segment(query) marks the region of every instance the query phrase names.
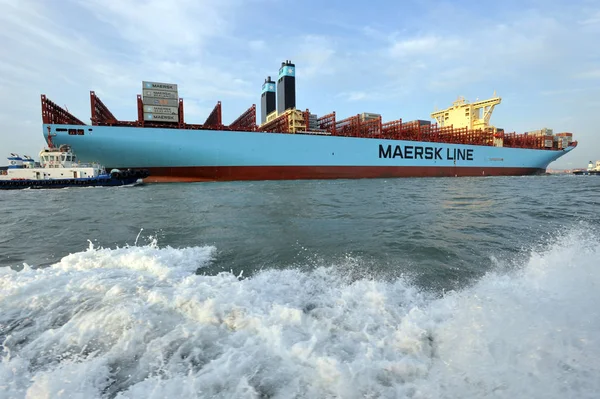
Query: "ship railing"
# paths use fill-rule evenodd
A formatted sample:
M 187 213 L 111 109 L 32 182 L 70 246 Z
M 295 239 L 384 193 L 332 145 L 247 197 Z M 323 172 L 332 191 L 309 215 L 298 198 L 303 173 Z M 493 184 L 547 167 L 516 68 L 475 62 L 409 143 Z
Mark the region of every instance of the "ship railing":
M 334 111 L 333 113 L 325 115 L 319 118 L 317 118 L 317 126 L 319 126 L 319 129 L 327 131 L 334 135 L 336 134 L 336 114 Z
M 50 100 L 43 94 L 41 96 L 42 118 L 44 124 L 52 124 L 75 125 L 86 125 L 84 123 L 73 115 L 67 110 L 59 106 Z
M 203 125 L 207 129 L 218 130 L 223 129 L 222 118 L 222 112 L 221 103 L 222 102 L 218 101 L 214 108 L 207 118 Z
M 112 113 L 104 103 L 100 99 L 95 93 L 94 91 L 90 91 L 91 118 L 92 125 L 108 125 L 113 124 L 117 122 L 117 120 Z
M 242 114 L 233 122 L 227 127 L 231 130 L 244 131 L 256 131 L 257 127 L 256 122 L 256 106 L 254 103 L 251 107 Z

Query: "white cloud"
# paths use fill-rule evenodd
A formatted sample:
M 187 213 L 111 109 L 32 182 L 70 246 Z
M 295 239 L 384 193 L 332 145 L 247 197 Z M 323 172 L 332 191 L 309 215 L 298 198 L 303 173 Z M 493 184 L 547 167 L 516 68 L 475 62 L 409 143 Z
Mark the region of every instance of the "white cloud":
M 266 49 L 267 48 L 266 43 L 264 40 L 251 40 L 248 44 L 251 49 L 255 51 L 262 51 Z
M 581 87 L 575 88 L 571 87 L 571 88 L 560 89 L 546 90 L 541 91 L 540 94 L 547 96 L 567 96 L 571 99 L 574 94 L 579 94 L 581 93 L 600 90 L 600 87 Z
M 80 6 L 87 8 L 90 13 L 114 28 L 118 32 L 122 39 L 134 43 L 143 52 L 154 57 L 165 57 L 175 50 L 197 51 L 211 38 L 224 35 L 228 32 L 230 25 L 226 12 L 237 3 L 230 0 L 221 0 L 217 2 L 193 0 L 77 0 Z
M 578 22 L 582 25 L 596 25 L 600 24 L 600 10 L 593 13 L 586 18 Z
M 454 27 L 451 34 L 442 34 L 449 27 L 442 24 L 426 26 L 412 32 L 408 28 L 400 32 L 380 32 L 366 27 L 365 35 L 375 40 L 371 54 L 360 58 L 361 65 L 369 64 L 374 71 L 383 74 L 381 81 L 385 79 L 389 93 L 393 90 L 398 94 L 422 92 L 426 90 L 433 92 L 448 92 L 488 82 L 521 80 L 524 76 L 539 77 L 540 73 L 556 75 L 555 80 L 568 75 L 573 64 L 569 62 L 569 57 L 577 57 L 577 53 L 594 42 L 592 38 L 583 41 L 578 37 L 579 33 L 553 15 L 539 11 L 523 11 L 500 23 L 478 22 L 459 28 Z M 380 98 L 385 98 L 385 88 L 379 86 Z M 397 92 L 400 85 L 404 90 Z M 503 89 L 497 86 L 490 89 Z
M 363 92 L 350 92 L 349 95 L 348 100 L 351 101 L 355 101 L 362 100 L 366 98 L 367 98 L 367 93 Z
M 546 63 L 556 59 L 562 49 L 560 37 L 565 32 L 555 20 L 535 14 L 531 14 L 505 24 L 485 25 L 478 29 L 464 30 L 462 35 L 446 37 L 432 33 L 418 36 L 403 36 L 392 41 L 388 48 L 389 55 L 397 62 L 404 63 L 403 66 L 419 70 L 419 75 L 424 70 L 429 70 L 429 76 L 425 79 L 431 83 L 430 87 L 434 88 L 458 86 L 475 82 L 501 74 L 514 73 L 521 69 L 539 65 L 548 66 Z
M 296 55 L 296 63 L 302 65 L 298 73 L 305 78 L 310 79 L 319 76 L 331 74 L 336 70 L 335 66 L 340 66 L 333 64 L 336 53 L 336 43 L 332 37 L 313 35 L 306 35 L 300 40 L 299 49 Z
M 597 69 L 593 69 L 578 73 L 576 76 L 577 78 L 586 79 L 600 79 L 600 68 L 595 68 Z
M 411 37 L 395 41 L 391 44 L 389 51 L 392 57 L 404 58 L 413 57 L 417 55 L 442 56 L 445 53 L 452 53 L 458 50 L 460 50 L 463 45 L 459 39 L 443 38 L 433 35 L 421 37 Z
M 346 101 L 355 101 L 364 100 L 368 98 L 369 96 L 367 92 L 363 91 L 352 91 L 350 92 L 342 92 L 336 95 L 337 98 L 341 98 L 345 100 Z

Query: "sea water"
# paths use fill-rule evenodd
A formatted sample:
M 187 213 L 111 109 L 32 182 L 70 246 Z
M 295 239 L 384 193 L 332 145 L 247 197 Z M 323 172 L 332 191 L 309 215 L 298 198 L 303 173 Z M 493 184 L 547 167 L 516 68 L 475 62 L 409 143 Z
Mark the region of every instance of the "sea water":
M 359 180 L 145 185 L 134 187 L 0 192 L 2 224 L 0 232 L 0 398 L 536 398 L 596 398 L 600 393 L 600 222 L 599 179 L 571 176 Z

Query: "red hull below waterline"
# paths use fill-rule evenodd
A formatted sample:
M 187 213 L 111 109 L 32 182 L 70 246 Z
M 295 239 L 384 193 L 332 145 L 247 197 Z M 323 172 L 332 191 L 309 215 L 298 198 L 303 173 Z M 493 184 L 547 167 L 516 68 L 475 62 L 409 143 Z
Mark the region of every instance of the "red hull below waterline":
M 537 168 L 485 167 L 418 167 L 346 166 L 225 166 L 223 167 L 155 167 L 147 168 L 151 175 L 143 181 L 149 183 L 178 182 L 234 181 L 271 180 L 326 179 L 390 178 L 413 177 L 452 177 L 497 176 L 514 176 L 543 174 L 546 170 Z

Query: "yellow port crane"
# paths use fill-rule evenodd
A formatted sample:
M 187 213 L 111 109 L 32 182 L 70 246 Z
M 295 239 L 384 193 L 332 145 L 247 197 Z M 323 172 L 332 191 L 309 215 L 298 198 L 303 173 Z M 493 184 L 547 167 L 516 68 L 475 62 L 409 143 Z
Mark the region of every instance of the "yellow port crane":
M 443 110 L 432 112 L 431 117 L 435 119 L 440 127 L 447 126 L 453 126 L 454 128 L 483 129 L 494 128 L 489 123 L 494 107 L 501 103 L 501 98 L 496 96 L 495 91 L 492 98 L 471 103 L 465 100 L 464 97 L 458 97 L 451 107 Z

